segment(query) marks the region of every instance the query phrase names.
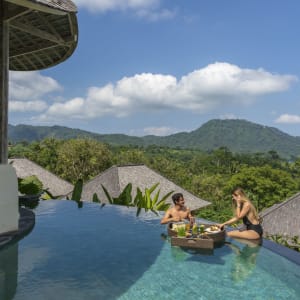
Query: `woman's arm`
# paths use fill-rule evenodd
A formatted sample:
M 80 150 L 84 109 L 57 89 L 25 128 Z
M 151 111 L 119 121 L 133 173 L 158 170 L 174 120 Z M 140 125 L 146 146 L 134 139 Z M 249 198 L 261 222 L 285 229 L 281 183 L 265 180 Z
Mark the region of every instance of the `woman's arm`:
M 236 212 L 236 216 L 238 219 L 242 219 L 245 215 L 246 216 L 249 211 L 250 207 L 250 204 L 248 202 L 244 202 L 242 207 L 241 204 L 242 203 L 237 203 Z
M 243 205 L 243 207 L 240 202 L 238 202 L 236 208 L 235 212 L 236 216 L 225 222 L 219 225 L 220 228 L 224 227 L 225 225 L 229 225 L 234 223 L 243 218 L 249 212 L 250 206 L 248 202 L 245 202 Z
M 218 224 L 219 227 L 222 228 L 226 225 L 229 225 L 234 223 L 239 219 L 236 217 L 234 217 L 229 220 L 221 224 Z

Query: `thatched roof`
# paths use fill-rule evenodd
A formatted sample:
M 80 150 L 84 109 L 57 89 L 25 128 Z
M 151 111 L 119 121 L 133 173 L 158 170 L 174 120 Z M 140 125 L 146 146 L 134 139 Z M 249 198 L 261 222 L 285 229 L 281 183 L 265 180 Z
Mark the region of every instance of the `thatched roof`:
M 132 183 L 133 198 L 135 195 L 138 186 L 143 192 L 145 188 L 149 188 L 155 184 L 159 183 L 157 190 L 160 189 L 160 196 L 163 196 L 172 190 L 175 193 L 179 192 L 183 194 L 186 201 L 186 205 L 192 210 L 195 210 L 210 204 L 211 203 L 197 197 L 151 169 L 144 165 L 128 165 L 124 166 L 113 166 L 86 183 L 83 187 L 82 199 L 90 202 L 95 192 L 101 201 L 102 202 L 108 202 L 101 186 L 101 184 L 107 189 L 111 196 L 117 197 L 126 186 L 128 183 Z M 173 203 L 170 195 L 166 202 L 169 203 Z
M 76 15 L 77 9 L 73 2 L 69 0 L 4 0 L 5 13 L 4 15 L 9 27 L 9 69 L 22 71 L 37 70 L 53 66 L 67 59 L 73 52 L 77 46 L 78 34 L 78 28 Z
M 70 193 L 73 189 L 73 185 L 70 183 L 58 177 L 52 173 L 31 161 L 27 159 L 23 158 L 14 158 L 7 161 L 12 164 L 16 171 L 17 177 L 22 178 L 33 175 L 36 175 L 43 184 L 43 188 L 48 190 L 53 196 L 64 196 Z
M 264 233 L 274 235 L 276 234 L 281 235 L 286 235 L 291 237 L 294 236 L 300 236 L 300 193 L 298 193 L 293 196 L 282 203 L 276 204 L 269 208 L 262 211 L 260 215 L 263 217 L 263 223 Z

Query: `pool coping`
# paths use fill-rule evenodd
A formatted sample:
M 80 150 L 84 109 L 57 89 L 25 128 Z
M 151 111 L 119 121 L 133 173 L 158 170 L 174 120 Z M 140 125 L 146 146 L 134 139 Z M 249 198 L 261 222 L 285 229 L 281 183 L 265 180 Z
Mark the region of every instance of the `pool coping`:
M 262 237 L 262 242 L 261 246 L 289 260 L 298 265 L 300 265 L 300 252 L 297 251 L 277 243 L 264 237 Z M 237 228 L 229 226 L 230 227 L 226 227 L 231 230 L 235 230 Z
M 263 247 L 264 247 L 278 254 L 299 265 L 300 265 L 300 252 L 297 251 L 284 246 L 267 239 L 263 239 Z
M 19 223 L 18 230 L 14 231 L 7 232 L 2 234 L 0 234 L 0 250 L 8 246 L 12 243 L 16 242 L 30 233 L 30 232 L 33 228 L 35 224 L 35 215 L 33 211 L 26 208 L 20 207 L 19 210 Z

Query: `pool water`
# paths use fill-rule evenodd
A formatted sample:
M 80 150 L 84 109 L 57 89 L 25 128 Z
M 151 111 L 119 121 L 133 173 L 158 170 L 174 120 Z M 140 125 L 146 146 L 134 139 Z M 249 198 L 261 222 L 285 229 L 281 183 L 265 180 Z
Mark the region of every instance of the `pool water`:
M 37 223 L 31 233 L 20 241 L 0 251 L 0 299 L 20 299 L 25 300 L 64 299 L 117 299 L 122 300 L 153 299 L 213 299 L 270 299 L 300 299 L 300 265 L 293 262 L 263 247 L 252 247 L 233 240 L 228 240 L 226 244 L 210 253 L 196 253 L 171 246 L 165 235 L 166 227 L 159 224 L 159 218 L 152 214 L 144 214 L 137 218 L 135 209 L 109 205 L 102 206 L 92 203 L 84 203 L 83 208 L 78 208 L 76 203 L 72 201 L 51 200 L 41 202 L 35 210 Z

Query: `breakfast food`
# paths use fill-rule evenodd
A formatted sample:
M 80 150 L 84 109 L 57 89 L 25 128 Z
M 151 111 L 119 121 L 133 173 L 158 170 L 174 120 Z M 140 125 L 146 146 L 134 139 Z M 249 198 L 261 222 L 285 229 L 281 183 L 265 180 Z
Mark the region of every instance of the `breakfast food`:
M 179 228 L 184 228 L 185 230 L 185 223 L 183 222 L 176 222 L 178 223 L 173 223 L 172 226 L 172 230 L 176 231 L 177 233 Z
M 210 227 L 210 231 L 219 231 L 220 230 L 218 226 L 214 225 L 213 225 L 211 226 Z
M 220 228 L 216 225 L 212 225 L 208 227 L 205 231 L 209 233 L 216 233 L 220 231 Z

